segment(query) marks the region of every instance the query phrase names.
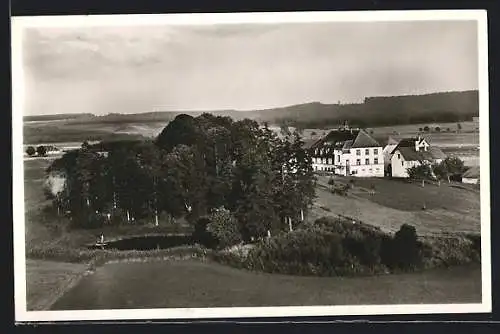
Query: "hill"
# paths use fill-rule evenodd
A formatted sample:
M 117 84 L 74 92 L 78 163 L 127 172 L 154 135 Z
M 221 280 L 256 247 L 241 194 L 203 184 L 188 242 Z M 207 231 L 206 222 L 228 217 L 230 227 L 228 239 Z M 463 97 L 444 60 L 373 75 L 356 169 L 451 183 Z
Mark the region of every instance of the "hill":
M 66 120 L 68 124 L 138 123 L 169 122 L 180 114 L 187 114 L 193 116 L 197 116 L 205 112 L 223 116 L 228 116 L 236 120 L 248 118 L 271 124 L 287 124 L 291 126 L 306 128 L 322 128 L 336 125 L 345 120 L 349 120 L 351 124 L 359 126 L 377 126 L 424 123 L 429 122 L 454 122 L 470 120 L 479 114 L 478 90 L 457 92 L 445 92 L 421 95 L 370 97 L 366 98 L 363 103 L 353 104 L 326 104 L 318 102 L 307 103 L 277 108 L 245 111 L 231 110 L 179 111 L 161 111 L 132 114 L 125 114 L 113 113 L 102 116 L 97 116 L 90 114 L 77 114 L 30 116 L 25 116 L 25 121 L 33 121 Z
M 462 92 L 448 92 L 420 95 L 377 97 L 366 98 L 362 104 L 324 104 L 317 102 L 286 107 L 257 111 L 259 120 L 274 123 L 287 123 L 288 125 L 306 128 L 319 128 L 339 123 L 345 120 L 349 120 L 351 124 L 362 126 L 375 126 L 424 123 L 429 122 L 454 122 L 471 120 L 473 116 L 479 116 L 478 91 L 464 91 Z

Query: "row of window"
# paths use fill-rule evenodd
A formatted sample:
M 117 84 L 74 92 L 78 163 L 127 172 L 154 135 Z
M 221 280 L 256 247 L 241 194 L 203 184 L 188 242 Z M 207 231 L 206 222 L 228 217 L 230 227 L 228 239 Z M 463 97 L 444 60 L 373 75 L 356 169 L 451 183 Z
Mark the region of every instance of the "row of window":
M 331 151 L 329 150 L 319 149 L 317 149 L 315 151 L 316 156 L 318 154 L 324 154 Z M 370 150 L 371 149 L 367 148 L 363 150 L 365 155 L 370 155 Z M 379 154 L 379 150 L 378 148 L 374 148 L 373 151 L 373 155 L 377 155 Z M 360 149 L 356 149 L 356 155 L 359 156 L 361 155 L 362 150 Z M 340 156 L 337 157 L 340 159 Z
M 313 158 L 313 162 L 316 163 L 321 164 L 332 164 L 332 158 Z M 369 165 L 370 163 L 370 159 L 366 157 L 364 165 Z M 379 163 L 379 159 L 378 158 L 374 158 L 373 160 L 373 164 L 377 164 Z M 356 161 L 356 165 L 361 165 L 361 159 L 357 159 Z M 346 160 L 346 165 L 349 165 L 349 160 Z M 339 163 L 340 161 L 340 155 L 338 161 Z
M 359 173 L 358 172 L 357 170 L 353 170 L 352 172 L 351 170 L 351 175 L 355 175 Z M 380 168 L 376 168 L 374 169 L 378 172 L 380 172 Z M 373 169 L 371 168 L 370 167 L 368 171 L 370 172 L 373 172 Z M 365 172 L 366 171 L 363 167 L 361 170 L 361 172 Z
M 378 148 L 374 148 L 373 150 L 373 154 L 376 155 L 378 155 Z M 356 151 L 356 155 L 359 156 L 361 155 L 361 149 L 357 149 Z M 368 149 L 365 149 L 365 155 L 369 155 L 370 153 L 370 149 L 366 148 Z
M 369 165 L 370 164 L 370 160 L 371 159 L 367 158 L 365 160 L 365 165 Z M 361 165 L 361 159 L 357 159 L 356 161 L 356 165 Z M 378 163 L 378 158 L 374 158 L 373 163 L 374 164 L 378 164 L 379 162 Z
M 330 167 L 314 167 L 315 171 L 321 171 L 334 172 L 334 168 Z M 357 174 L 358 171 L 357 170 L 353 170 L 352 172 L 351 170 L 351 175 L 353 175 Z M 380 167 L 379 169 L 378 167 L 374 169 L 378 172 L 380 172 Z M 373 172 L 373 168 L 369 168 L 368 170 L 369 172 Z M 366 171 L 363 167 L 361 170 L 361 172 L 365 172 Z

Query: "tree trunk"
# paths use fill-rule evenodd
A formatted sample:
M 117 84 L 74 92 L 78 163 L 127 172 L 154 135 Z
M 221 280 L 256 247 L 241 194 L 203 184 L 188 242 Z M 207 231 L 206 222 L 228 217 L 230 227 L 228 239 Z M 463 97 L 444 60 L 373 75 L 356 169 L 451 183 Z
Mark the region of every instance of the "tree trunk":
M 292 222 L 291 218 L 289 217 L 288 216 L 289 231 L 291 232 L 293 231 Z
M 301 220 L 303 223 L 304 219 L 304 212 L 302 208 L 300 212 L 301 212 Z
M 117 192 L 113 191 L 113 209 L 116 210 L 117 208 L 116 193 Z
M 447 175 L 447 179 L 448 183 L 452 182 L 450 181 L 450 177 L 451 176 Z
M 130 214 L 128 209 L 126 213 L 127 213 L 127 222 L 130 223 Z
M 159 211 L 155 210 L 155 226 L 159 226 L 159 221 L 158 212 Z
M 425 187 L 425 181 L 426 180 L 422 179 L 422 187 Z

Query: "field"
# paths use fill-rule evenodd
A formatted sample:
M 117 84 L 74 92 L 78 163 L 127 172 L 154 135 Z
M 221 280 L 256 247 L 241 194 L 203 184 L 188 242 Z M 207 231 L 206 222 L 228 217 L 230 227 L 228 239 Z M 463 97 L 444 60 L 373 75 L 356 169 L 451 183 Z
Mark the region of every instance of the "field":
M 399 229 L 402 224 L 407 223 L 415 226 L 419 235 L 455 232 L 480 232 L 480 200 L 478 190 L 473 187 L 444 183 L 439 186 L 428 183 L 423 187 L 418 183 L 407 183 L 403 181 L 378 178 L 356 178 L 354 187 L 346 197 L 331 193 L 329 189 L 327 176 L 318 176 L 317 198 L 313 210 L 314 218 L 329 215 L 344 215 L 379 227 L 384 231 L 393 232 Z M 344 184 L 348 182 L 347 178 L 337 177 L 333 180 L 338 184 Z M 370 195 L 369 190 L 373 184 L 375 188 L 375 195 Z M 422 209 L 424 205 L 426 209 Z
M 481 283 L 479 266 L 438 270 L 411 274 L 391 275 L 362 278 L 328 278 L 288 276 L 250 272 L 231 268 L 215 263 L 183 260 L 185 261 L 134 263 L 120 263 L 108 264 L 98 268 L 92 275 L 85 276 L 77 285 L 54 304 L 52 310 L 101 309 L 192 307 L 298 306 L 303 305 L 352 305 L 373 304 L 466 303 L 481 302 Z

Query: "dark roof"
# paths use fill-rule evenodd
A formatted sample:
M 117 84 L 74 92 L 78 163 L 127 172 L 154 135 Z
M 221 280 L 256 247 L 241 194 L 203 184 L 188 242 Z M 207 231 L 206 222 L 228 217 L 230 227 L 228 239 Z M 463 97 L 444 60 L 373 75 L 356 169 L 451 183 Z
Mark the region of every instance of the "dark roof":
M 380 144 L 373 138 L 367 133 L 365 131 L 361 130 L 358 134 L 352 145 L 352 148 L 376 147 L 381 147 L 382 145 Z
M 429 147 L 427 151 L 416 151 L 414 146 L 410 147 L 405 146 L 401 147 L 397 146 L 393 151 L 393 154 L 397 149 L 407 161 L 423 161 L 427 160 L 429 161 L 439 159 L 443 159 L 447 156 L 442 152 L 442 150 L 436 147 Z
M 376 140 L 363 130 L 355 129 L 357 130 L 345 129 L 331 130 L 326 136 L 316 141 L 310 148 L 316 148 L 325 147 L 337 149 L 347 150 L 351 148 L 374 147 L 383 147 Z
M 341 148 L 344 142 L 348 140 L 354 140 L 358 134 L 360 130 L 349 130 L 339 129 L 330 131 L 327 135 L 320 139 L 312 146 L 313 148 L 325 145 L 337 147 Z
M 480 176 L 480 170 L 479 166 L 473 166 L 475 167 L 471 167 L 461 176 L 464 178 L 479 178 Z

